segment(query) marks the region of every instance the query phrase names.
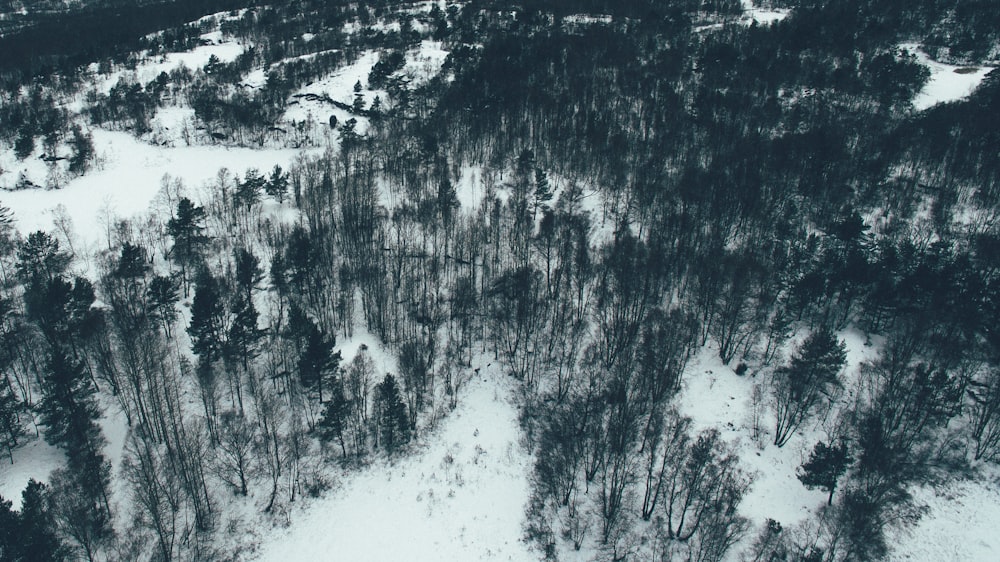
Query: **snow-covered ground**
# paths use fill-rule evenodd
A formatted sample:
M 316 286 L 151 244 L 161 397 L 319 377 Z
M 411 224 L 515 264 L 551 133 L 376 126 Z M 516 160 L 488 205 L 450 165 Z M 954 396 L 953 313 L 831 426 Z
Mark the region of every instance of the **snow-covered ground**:
M 739 376 L 728 366 L 722 364 L 714 347 L 709 345 L 699 351 L 692 359 L 686 371 L 682 390 L 677 402 L 679 411 L 692 419 L 694 432 L 715 427 L 741 458 L 741 467 L 755 476 L 755 481 L 740 507 L 741 513 L 760 526 L 770 517 L 787 526 L 802 522 L 827 500 L 826 492 L 806 489 L 796 477 L 796 469 L 806 461 L 816 441 L 829 440 L 828 428 L 832 419 L 818 419 L 802 428 L 781 449 L 772 444 L 773 415 L 769 412 L 771 397 L 766 384 L 767 373 L 761 372 Z M 842 379 L 847 387 L 852 386 L 860 364 L 877 356 L 878 344 L 865 345 L 865 336 L 855 330 L 846 330 L 837 335 L 847 346 L 848 356 Z M 753 398 L 755 385 L 763 390 L 761 406 L 764 410 L 759 426 L 763 434 L 758 440 L 753 439 Z M 793 339 L 792 348 L 805 333 Z
M 384 103 L 386 97 L 385 92 L 365 89 L 367 78 L 373 67 L 379 60 L 378 51 L 370 50 L 364 52 L 357 60 L 326 77 L 302 88 L 294 94 L 284 116 L 285 121 L 305 121 L 322 124 L 328 123 L 329 115 L 336 115 L 339 122 L 343 123 L 353 117 L 358 122 L 357 131 L 362 134 L 367 130 L 367 119 L 353 116 L 348 112 L 329 104 L 324 98 L 349 105 L 353 104 L 355 95 L 354 86 L 360 81 L 366 108 L 370 106 L 376 96 L 380 96 Z
M 108 215 L 126 218 L 145 213 L 161 187 L 161 180 L 166 175 L 180 179 L 190 188 L 197 187 L 215 178 L 220 168 L 227 168 L 230 172 L 241 173 L 251 167 L 266 171 L 278 164 L 287 169 L 291 161 L 301 152 L 293 149 L 259 150 L 205 146 L 169 148 L 146 144 L 125 133 L 94 130 L 95 150 L 102 161 L 97 170 L 72 180 L 59 190 L 42 190 L 34 189 L 0 193 L 0 202 L 13 210 L 17 228 L 24 234 L 37 230 L 52 230 L 52 210 L 62 205 L 72 221 L 75 231 L 86 247 L 95 248 L 103 241 L 102 234 L 106 232 Z
M 760 24 L 769 25 L 784 19 L 790 14 L 790 10 L 784 9 L 775 9 L 758 6 L 755 6 L 753 0 L 740 0 L 745 13 L 745 20 L 748 24 L 751 22 L 756 22 Z
M 828 440 L 833 419 L 819 419 L 805 426 L 780 449 L 771 443 L 771 435 L 764 435 L 759 444 L 752 439 L 751 397 L 754 385 L 762 382 L 763 373 L 738 376 L 719 360 L 715 349 L 710 345 L 693 357 L 685 374 L 684 387 L 678 399 L 678 407 L 681 413 L 693 419 L 695 431 L 715 427 L 740 456 L 742 468 L 754 474 L 756 478 L 739 509 L 759 528 L 769 517 L 788 527 L 803 522 L 818 508 L 826 503 L 826 494 L 819 490 L 807 490 L 795 476 L 797 468 L 805 461 L 817 440 Z M 911 528 L 890 528 L 891 562 L 995 561 L 1000 550 L 1000 536 L 993 532 L 1000 524 L 1000 473 L 987 467 L 978 479 L 950 482 L 939 486 L 923 485 L 911 488 L 916 505 L 927 508 L 923 517 Z M 875 336 L 870 340 L 854 328 L 837 333 L 847 346 L 847 366 L 840 376 L 846 392 L 850 392 L 862 363 L 876 358 L 884 342 Z M 773 430 L 773 413 L 768 412 L 763 416 L 762 429 L 769 433 Z M 738 548 L 730 554 L 729 560 L 737 560 Z M 765 393 L 765 405 L 771 400 Z
M 183 66 L 189 69 L 194 70 L 204 67 L 214 55 L 221 62 L 231 62 L 244 52 L 245 46 L 236 42 L 223 39 L 221 33 L 216 31 L 202 35 L 201 38 L 205 44 L 185 52 L 168 53 L 151 57 L 137 65 L 134 70 L 120 69 L 114 71 L 107 75 L 99 76 L 95 84 L 98 91 L 106 93 L 122 78 L 143 85 L 153 80 L 162 72 L 169 72 Z M 97 72 L 97 65 L 93 64 L 91 68 L 92 72 Z
M 49 474 L 54 470 L 64 465 L 66 461 L 65 453 L 60 449 L 46 443 L 41 436 L 35 437 L 33 431 L 31 440 L 13 451 L 14 461 L 12 465 L 5 453 L 0 459 L 0 496 L 12 502 L 12 509 L 19 509 L 21 504 L 21 495 L 30 479 L 41 481 L 47 481 Z
M 443 46 L 442 42 L 425 40 L 420 43 L 419 47 L 408 51 L 405 56 L 405 65 L 401 73 L 409 78 L 411 87 L 417 87 L 427 82 L 439 73 L 449 53 Z
M 291 527 L 266 537 L 258 559 L 264 562 L 294 560 L 408 561 L 477 560 L 535 561 L 541 558 L 522 538 L 522 524 L 530 490 L 528 477 L 532 458 L 522 449 L 517 410 L 513 400 L 514 384 L 495 364 L 483 367 L 459 392 L 459 405 L 436 429 L 422 437 L 417 452 L 390 462 L 380 461 L 362 472 L 348 475 L 337 489 L 292 515 Z
M 930 77 L 922 89 L 913 99 L 913 107 L 918 111 L 929 108 L 939 103 L 955 101 L 963 98 L 971 94 L 993 68 L 989 66 L 973 67 L 964 67 L 947 64 L 932 60 L 928 55 L 921 50 L 919 45 L 912 43 L 907 43 L 899 46 L 903 52 L 915 55 L 918 62 L 930 70 Z
M 893 562 L 923 562 L 938 561 L 991 562 L 997 560 L 1000 549 L 1000 534 L 995 532 L 1000 526 L 1000 513 L 997 508 L 1000 503 L 1000 488 L 995 474 L 988 480 L 949 482 L 945 489 L 928 487 L 918 487 L 913 490 L 915 503 L 928 507 L 928 512 L 914 527 L 897 532 L 890 543 L 895 546 L 888 559 Z

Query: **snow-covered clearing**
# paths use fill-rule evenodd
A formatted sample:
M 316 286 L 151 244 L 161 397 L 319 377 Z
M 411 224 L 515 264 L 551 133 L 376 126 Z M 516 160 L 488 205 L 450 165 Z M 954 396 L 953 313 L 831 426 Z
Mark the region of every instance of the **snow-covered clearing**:
M 826 502 L 826 492 L 806 489 L 796 477 L 796 469 L 807 459 L 816 441 L 829 440 L 828 423 L 834 422 L 831 416 L 806 426 L 779 449 L 772 444 L 773 415 L 766 411 L 771 401 L 764 371 L 737 376 L 731 367 L 722 364 L 714 347 L 710 344 L 693 357 L 687 369 L 682 391 L 677 402 L 679 411 L 693 420 L 695 432 L 715 427 L 740 457 L 742 467 L 757 478 L 740 507 L 742 514 L 758 525 L 764 524 L 769 517 L 785 525 L 792 525 L 807 519 L 815 510 Z M 847 365 L 842 376 L 846 387 L 852 386 L 860 363 L 876 358 L 878 345 L 865 345 L 865 336 L 854 330 L 847 330 L 837 335 L 847 344 Z M 755 386 L 760 386 L 762 400 L 759 407 L 765 410 L 760 417 L 761 437 L 753 439 L 753 398 Z M 804 334 L 800 334 L 790 348 L 795 346 Z
M 386 561 L 498 560 L 533 561 L 541 558 L 522 539 L 522 524 L 530 490 L 528 478 L 532 458 L 522 449 L 517 410 L 513 398 L 515 385 L 496 364 L 483 367 L 459 392 L 459 406 L 435 429 L 422 437 L 417 452 L 391 462 L 380 461 L 363 472 L 348 475 L 338 488 L 291 515 L 291 528 L 264 538 L 259 559 L 263 561 L 316 560 Z
M 601 14 L 597 15 L 585 14 L 573 14 L 562 17 L 563 24 L 567 24 L 580 26 L 600 24 L 610 24 L 613 20 L 612 15 Z
M 754 385 L 764 383 L 764 372 L 737 376 L 730 367 L 721 364 L 714 346 L 708 345 L 692 358 L 685 375 L 684 386 L 677 403 L 681 413 L 692 418 L 695 431 L 715 427 L 740 457 L 743 469 L 755 474 L 756 480 L 740 506 L 740 512 L 759 528 L 770 517 L 785 526 L 793 526 L 804 521 L 826 502 L 826 492 L 806 489 L 796 477 L 796 470 L 806 460 L 816 441 L 829 440 L 834 420 L 832 414 L 805 426 L 780 449 L 772 444 L 773 412 L 764 412 L 760 428 L 766 433 L 757 441 L 753 440 L 752 399 Z M 993 561 L 1000 550 L 1000 536 L 991 531 L 1000 524 L 1000 474 L 988 467 L 978 479 L 953 481 L 941 486 L 922 485 L 911 488 L 916 505 L 928 508 L 913 528 L 890 528 L 891 560 L 929 562 L 946 560 Z M 854 328 L 838 333 L 847 346 L 847 366 L 840 376 L 847 394 L 840 400 L 850 402 L 859 367 L 863 362 L 875 359 L 884 343 L 880 337 L 869 338 Z M 764 407 L 769 408 L 770 394 L 764 392 Z M 736 560 L 740 549 L 736 547 L 728 559 Z M 799 334 L 790 348 L 799 342 L 803 334 Z
M 49 474 L 54 470 L 64 465 L 66 461 L 65 453 L 60 449 L 46 443 L 41 436 L 35 437 L 32 429 L 30 441 L 15 449 L 13 453 L 14 463 L 9 463 L 10 459 L 4 454 L 0 459 L 0 495 L 6 500 L 11 501 L 13 509 L 20 509 L 22 492 L 31 478 L 40 481 L 47 481 Z
M 329 103 L 327 99 L 349 105 L 353 104 L 355 95 L 354 87 L 359 81 L 363 86 L 362 93 L 367 108 L 378 94 L 385 101 L 386 97 L 384 92 L 365 89 L 367 78 L 373 67 L 379 60 L 378 51 L 370 50 L 364 52 L 357 60 L 326 77 L 302 88 L 294 94 L 284 115 L 285 121 L 305 121 L 324 124 L 328 122 L 330 115 L 336 115 L 339 122 L 343 123 L 353 117 L 358 121 L 357 132 L 363 134 L 367 128 L 367 119 L 353 116 L 348 112 Z
M 114 71 L 108 75 L 100 77 L 96 84 L 96 89 L 101 92 L 106 93 L 122 78 L 144 85 L 155 78 L 162 72 L 169 72 L 183 66 L 193 70 L 204 67 L 214 55 L 221 62 L 231 62 L 244 52 L 244 45 L 231 41 L 224 40 L 218 31 L 201 35 L 202 40 L 207 43 L 189 51 L 170 53 L 153 56 L 136 66 L 134 70 L 123 69 Z M 91 66 L 91 70 L 96 72 L 97 67 L 96 63 Z
M 966 67 L 951 65 L 932 60 L 928 55 L 921 50 L 919 45 L 914 43 L 900 44 L 900 48 L 904 53 L 913 54 L 919 63 L 928 68 L 931 74 L 927 82 L 918 94 L 913 98 L 913 106 L 918 112 L 941 103 L 955 101 L 963 98 L 971 94 L 993 68 L 989 66 L 973 67 Z
M 423 40 L 418 48 L 409 50 L 405 56 L 406 63 L 401 73 L 409 78 L 411 86 L 419 86 L 429 81 L 439 73 L 449 53 L 443 46 L 443 42 Z
M 745 13 L 744 17 L 747 24 L 752 22 L 756 22 L 760 24 L 769 25 L 784 19 L 790 14 L 790 10 L 784 9 L 775 9 L 755 6 L 753 0 L 740 0 Z
M 915 502 L 928 508 L 928 512 L 914 527 L 897 532 L 891 541 L 895 547 L 889 558 L 892 562 L 915 561 L 924 562 L 949 560 L 969 562 L 989 562 L 997 560 L 997 554 L 1000 550 L 1000 534 L 995 533 L 1000 526 L 1000 487 L 996 480 L 995 470 L 988 480 L 949 482 L 946 489 L 937 489 L 930 487 L 918 487 L 913 490 Z
M 45 190 L 33 189 L 0 193 L 0 202 L 13 210 L 17 228 L 24 234 L 37 230 L 52 230 L 53 209 L 62 206 L 72 222 L 75 232 L 86 248 L 97 248 L 102 241 L 102 233 L 106 232 L 108 215 L 126 218 L 145 213 L 159 190 L 164 174 L 180 179 L 190 188 L 197 187 L 215 178 L 221 167 L 242 174 L 245 169 L 253 167 L 266 171 L 278 164 L 286 168 L 301 151 L 291 149 L 265 150 L 203 146 L 169 148 L 146 144 L 125 133 L 94 130 L 95 150 L 102 161 L 97 169 L 72 180 L 59 190 Z

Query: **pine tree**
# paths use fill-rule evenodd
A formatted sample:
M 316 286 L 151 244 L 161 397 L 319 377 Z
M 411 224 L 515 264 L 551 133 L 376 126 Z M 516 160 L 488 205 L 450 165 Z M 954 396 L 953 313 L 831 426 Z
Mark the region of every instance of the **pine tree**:
M 402 398 L 398 384 L 392 374 L 386 374 L 385 378 L 376 388 L 376 410 L 379 435 L 383 447 L 390 453 L 394 452 L 398 447 L 409 441 L 409 420 L 406 406 Z
M 74 150 L 69 162 L 69 171 L 74 174 L 84 174 L 89 167 L 91 161 L 94 157 L 95 152 L 92 135 L 88 133 L 84 133 L 79 125 L 73 125 L 72 130 L 73 137 L 70 142 Z
M 70 552 L 55 533 L 48 501 L 49 491 L 46 485 L 31 479 L 22 494 L 22 503 L 19 520 L 19 540 L 20 546 L 17 550 L 18 555 L 13 559 L 28 562 L 53 562 L 70 559 Z
M 200 256 L 200 250 L 206 244 L 208 240 L 204 233 L 205 228 L 203 224 L 206 217 L 206 213 L 203 207 L 196 206 L 190 199 L 183 197 L 178 203 L 176 215 L 167 222 L 167 232 L 174 240 L 174 245 L 171 250 L 171 254 L 175 262 L 181 267 L 184 284 L 184 293 L 187 297 L 187 288 L 188 272 L 197 262 Z
M 536 213 L 539 208 L 547 209 L 549 201 L 553 198 L 553 195 L 547 174 L 543 169 L 536 167 L 534 171 L 535 179 L 534 206 Z
M 832 505 L 833 496 L 839 479 L 845 472 L 852 459 L 849 455 L 846 444 L 842 442 L 834 445 L 828 445 L 821 441 L 816 444 L 807 462 L 800 467 L 800 471 L 797 475 L 798 479 L 807 487 L 811 489 L 817 487 L 829 492 L 828 505 Z
M 235 298 L 232 307 L 232 320 L 226 335 L 225 349 L 229 362 L 239 362 L 246 371 L 249 367 L 249 363 L 257 356 L 260 343 L 266 332 L 258 327 L 258 314 L 252 301 L 244 298 Z
M 52 352 L 43 383 L 44 396 L 39 406 L 42 421 L 47 427 L 45 438 L 50 444 L 62 447 L 66 450 L 71 463 L 91 452 L 99 451 L 104 442 L 96 421 L 100 417 L 100 413 L 91 379 L 86 373 L 82 362 L 71 360 L 62 349 L 56 347 Z
M 192 349 L 194 353 L 210 363 L 220 359 L 223 351 L 223 318 L 224 310 L 219 281 L 207 271 L 203 271 L 198 278 L 191 310 L 191 319 L 187 332 L 192 340 Z
M 774 444 L 781 447 L 811 414 L 818 404 L 840 385 L 837 375 L 846 362 L 846 352 L 844 344 L 836 339 L 833 333 L 827 329 L 821 329 L 809 335 L 799 347 L 789 364 L 778 369 L 775 374 L 774 387 L 775 408 L 777 413 Z
M 61 275 L 67 270 L 72 257 L 67 253 L 61 250 L 59 241 L 44 231 L 37 231 L 30 234 L 18 249 L 18 259 L 17 270 L 23 281 L 30 285 L 40 285 Z
M 289 179 L 288 174 L 283 172 L 282 168 L 278 165 L 275 165 L 264 188 L 266 193 L 280 203 L 283 203 L 284 199 L 287 194 Z
M 304 332 L 304 347 L 298 361 L 299 374 L 303 385 L 309 389 L 313 389 L 317 391 L 320 403 L 323 403 L 323 382 L 336 372 L 341 358 L 340 352 L 333 353 L 335 342 L 333 337 L 328 337 L 307 317 L 303 328 Z
M 332 387 L 331 397 L 324 407 L 322 415 L 316 425 L 321 437 L 326 440 L 337 438 L 342 451 L 342 456 L 347 457 L 345 437 L 346 421 L 351 411 L 352 405 L 347 399 L 341 382 L 337 381 Z
M 245 172 L 243 181 L 237 182 L 237 188 L 235 198 L 236 203 L 244 207 L 247 212 L 260 201 L 261 195 L 268 183 L 266 178 L 255 168 L 250 168 Z
M 0 494 L 0 560 L 10 560 L 12 561 L 17 559 L 17 550 L 22 539 L 20 532 L 20 523 L 18 517 L 18 513 L 13 510 L 11 501 L 5 499 Z
M 8 454 L 11 464 L 13 464 L 13 450 L 19 443 L 19 438 L 25 435 L 25 429 L 19 414 L 24 410 L 24 406 L 17 398 L 8 384 L 0 383 L 0 445 L 7 449 Z
M 147 292 L 148 303 L 152 317 L 159 320 L 163 325 L 165 334 L 169 336 L 171 332 L 170 328 L 176 320 L 178 315 L 176 306 L 179 301 L 178 283 L 171 277 L 165 276 L 156 276 L 151 279 Z

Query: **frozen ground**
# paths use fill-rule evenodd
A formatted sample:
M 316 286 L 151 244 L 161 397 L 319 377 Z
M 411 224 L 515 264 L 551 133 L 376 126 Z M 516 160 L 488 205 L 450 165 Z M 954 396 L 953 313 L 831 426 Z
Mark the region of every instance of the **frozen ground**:
M 356 117 L 346 111 L 336 107 L 323 99 L 325 98 L 349 105 L 353 104 L 355 95 L 353 87 L 360 81 L 366 108 L 370 106 L 376 96 L 381 96 L 382 102 L 386 100 L 385 92 L 366 89 L 368 75 L 379 59 L 379 54 L 375 51 L 365 51 L 354 63 L 344 67 L 328 76 L 304 87 L 294 94 L 283 117 L 284 121 L 305 121 L 320 124 L 328 123 L 330 115 L 335 115 L 339 123 L 343 123 L 349 119 L 354 118 L 358 124 L 356 131 L 362 135 L 367 130 L 368 122 L 365 117 Z
M 97 154 L 103 161 L 96 170 L 68 182 L 63 188 L 56 190 L 42 190 L 34 189 L 0 193 L 0 202 L 13 210 L 17 228 L 24 234 L 40 229 L 52 230 L 52 210 L 61 204 L 72 221 L 75 232 L 86 248 L 98 248 L 107 227 L 108 210 L 114 216 L 126 218 L 145 213 L 159 190 L 164 174 L 181 179 L 189 189 L 198 187 L 215 178 L 221 167 L 240 174 L 252 166 L 267 172 L 277 163 L 287 169 L 290 163 L 301 151 L 291 149 L 258 150 L 209 146 L 168 148 L 146 144 L 125 133 L 94 130 L 94 141 Z
M 214 55 L 220 62 L 231 62 L 244 52 L 244 45 L 236 42 L 223 39 L 221 33 L 213 32 L 200 36 L 205 44 L 185 52 L 169 53 L 150 57 L 141 63 L 133 70 L 122 69 L 114 71 L 105 76 L 98 76 L 95 85 L 98 91 L 106 93 L 122 78 L 144 85 L 154 79 L 162 72 L 169 72 L 182 66 L 192 70 L 204 67 Z M 94 64 L 90 69 L 96 72 L 98 66 Z
M 30 441 L 13 451 L 14 463 L 11 464 L 5 450 L 0 458 L 0 496 L 7 500 L 11 501 L 13 509 L 19 509 L 21 504 L 21 494 L 30 479 L 41 481 L 47 481 L 49 474 L 64 464 L 66 460 L 65 455 L 62 450 L 45 442 L 42 436 L 35 437 L 32 429 L 32 436 Z
M 913 106 L 918 112 L 940 103 L 955 101 L 963 98 L 971 94 L 993 68 L 988 66 L 978 67 L 962 67 L 943 63 L 932 60 L 917 44 L 907 43 L 899 46 L 903 51 L 915 55 L 918 61 L 929 69 L 931 74 L 927 82 L 919 93 L 913 98 Z
M 994 475 L 985 481 L 951 483 L 943 488 L 920 487 L 913 490 L 916 502 L 927 507 L 929 511 L 915 527 L 897 533 L 890 541 L 895 547 L 889 558 L 891 562 L 924 562 L 937 561 L 992 562 L 997 560 L 1000 552 L 1000 535 L 996 531 L 1000 526 L 1000 515 L 997 508 L 1000 503 L 1000 488 Z
M 451 560 L 481 561 L 486 560 L 533 561 L 541 559 L 522 539 L 522 523 L 530 489 L 528 478 L 532 458 L 521 448 L 517 409 L 513 400 L 514 386 L 495 364 L 484 368 L 460 390 L 458 407 L 431 433 L 422 437 L 413 454 L 391 462 L 380 461 L 363 472 L 348 475 L 337 489 L 292 515 L 292 526 L 265 538 L 258 559 L 264 562 L 294 560 L 337 560 L 366 561 L 405 560 L 411 562 Z
M 786 526 L 802 522 L 827 501 L 827 495 L 823 491 L 806 489 L 796 477 L 796 470 L 805 461 L 817 440 L 829 440 L 830 419 L 821 418 L 796 433 L 781 449 L 773 445 L 773 414 L 768 410 L 763 413 L 759 427 L 762 433 L 759 439 L 753 439 L 752 397 L 755 385 L 760 385 L 763 391 L 762 408 L 769 410 L 771 398 L 765 383 L 767 374 L 760 372 L 739 376 L 728 366 L 722 364 L 714 347 L 709 344 L 693 357 L 686 371 L 682 392 L 678 398 L 678 409 L 682 414 L 692 418 L 694 432 L 715 427 L 739 455 L 743 469 L 755 475 L 755 481 L 740 507 L 741 513 L 759 526 L 771 517 Z M 841 374 L 846 387 L 851 386 L 861 363 L 876 357 L 877 345 L 865 345 L 865 336 L 854 330 L 847 330 L 838 334 L 848 348 L 848 365 Z
M 753 0 L 740 0 L 745 13 L 745 20 L 748 24 L 751 22 L 756 22 L 760 24 L 769 25 L 784 19 L 789 15 L 790 10 L 784 9 L 773 9 L 755 5 Z

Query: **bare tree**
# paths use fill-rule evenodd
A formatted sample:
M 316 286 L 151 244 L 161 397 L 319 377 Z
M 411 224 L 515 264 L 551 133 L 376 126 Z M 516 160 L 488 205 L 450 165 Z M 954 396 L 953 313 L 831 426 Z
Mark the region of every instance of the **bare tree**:
M 251 475 L 255 459 L 253 452 L 254 444 L 257 437 L 255 426 L 243 416 L 232 411 L 223 414 L 220 419 L 218 444 L 216 450 L 217 473 L 222 480 L 236 489 L 240 495 L 246 496 L 248 492 L 248 481 Z

